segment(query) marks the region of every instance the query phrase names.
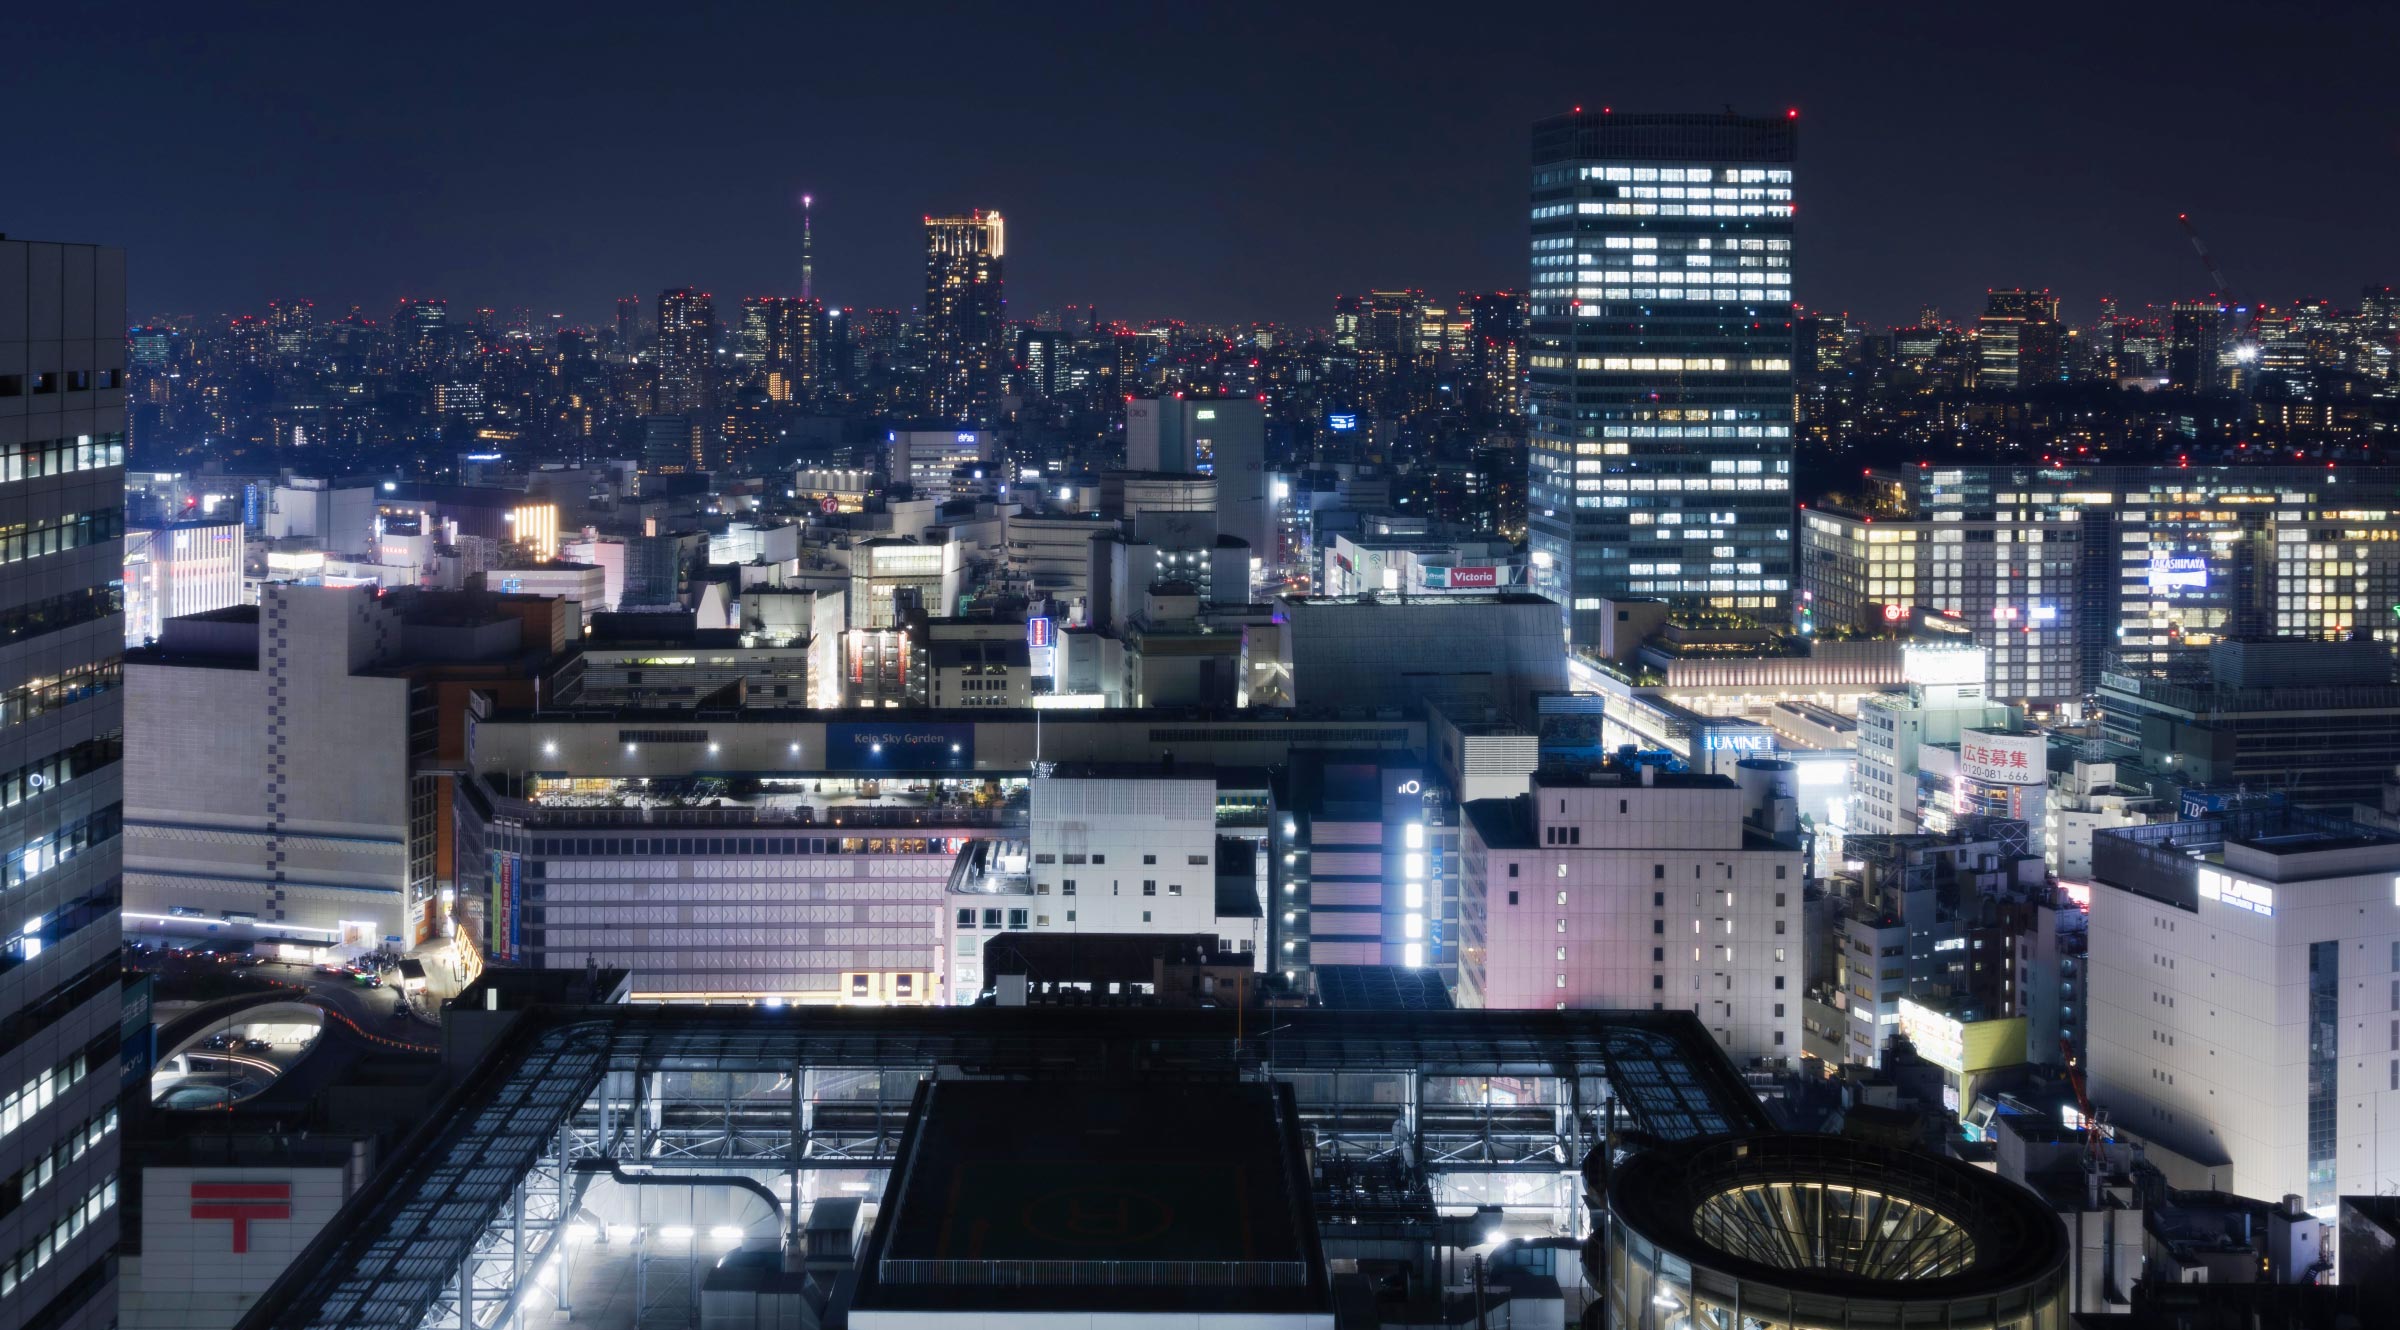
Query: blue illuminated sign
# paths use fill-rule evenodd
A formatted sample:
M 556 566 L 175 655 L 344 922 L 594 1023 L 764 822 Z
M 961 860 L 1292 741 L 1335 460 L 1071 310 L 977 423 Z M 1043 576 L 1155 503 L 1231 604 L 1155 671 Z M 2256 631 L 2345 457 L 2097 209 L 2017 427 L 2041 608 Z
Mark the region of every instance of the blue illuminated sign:
M 1328 415 L 1328 428 L 1334 432 L 1354 432 L 1358 426 L 1358 416 L 1354 413 L 1333 413 Z

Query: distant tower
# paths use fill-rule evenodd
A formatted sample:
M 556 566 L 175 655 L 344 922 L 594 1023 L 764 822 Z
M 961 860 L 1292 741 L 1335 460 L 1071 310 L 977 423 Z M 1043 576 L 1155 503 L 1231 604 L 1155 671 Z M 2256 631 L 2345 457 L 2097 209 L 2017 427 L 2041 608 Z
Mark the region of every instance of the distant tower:
M 801 299 L 806 300 L 813 299 L 813 195 L 803 194 L 803 222 Z

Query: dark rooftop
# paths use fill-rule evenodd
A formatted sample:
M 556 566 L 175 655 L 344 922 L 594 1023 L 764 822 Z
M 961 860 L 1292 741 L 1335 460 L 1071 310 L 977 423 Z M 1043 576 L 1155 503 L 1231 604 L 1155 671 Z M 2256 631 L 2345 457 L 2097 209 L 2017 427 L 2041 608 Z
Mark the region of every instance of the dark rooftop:
M 1438 971 L 1431 969 L 1373 965 L 1329 965 L 1314 967 L 1320 1005 L 1328 1009 L 1401 1011 L 1452 1010 L 1453 1000 Z
M 1083 1089 L 1065 1113 L 1055 1088 L 1038 1084 L 934 1080 L 921 1085 L 893 1181 L 865 1260 L 853 1308 L 1039 1311 L 1297 1311 L 1330 1309 L 1288 1088 L 1249 1083 Z

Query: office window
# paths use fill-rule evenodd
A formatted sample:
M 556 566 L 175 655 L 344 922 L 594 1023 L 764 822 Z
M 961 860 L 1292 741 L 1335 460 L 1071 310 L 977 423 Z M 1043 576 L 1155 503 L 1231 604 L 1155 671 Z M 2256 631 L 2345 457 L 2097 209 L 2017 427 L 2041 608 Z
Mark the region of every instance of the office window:
M 1507 867 L 1507 876 L 1511 878 L 1518 877 L 1520 864 L 1511 862 Z
M 1095 865 L 1100 865 L 1105 864 L 1105 855 L 1096 853 L 1091 855 L 1091 863 Z
M 1147 897 L 1153 897 L 1157 895 L 1157 885 L 1155 879 L 1145 879 L 1142 884 L 1142 894 Z
M 1075 879 L 1064 879 L 1061 885 L 1061 894 L 1069 896 L 1077 894 L 1077 884 Z
M 1653 908 L 1664 908 L 1664 892 L 1653 892 Z
M 1659 975 L 1652 975 L 1652 987 L 1654 991 L 1663 990 L 1663 976 Z
M 1654 864 L 1653 869 L 1653 874 L 1654 880 L 1663 879 L 1665 876 L 1664 864 Z
M 1664 931 L 1664 924 L 1663 920 L 1653 920 L 1653 931 L 1654 935 L 1663 935 Z
M 1182 891 L 1181 884 L 1173 882 L 1169 882 L 1166 893 L 1170 896 L 1180 896 Z
M 1513 890 L 1507 893 L 1507 903 L 1511 906 L 1516 906 L 1519 902 L 1519 893 Z
M 1028 911 L 1024 909 L 1009 909 L 1008 914 L 1008 927 L 1012 929 L 1024 929 L 1027 925 Z

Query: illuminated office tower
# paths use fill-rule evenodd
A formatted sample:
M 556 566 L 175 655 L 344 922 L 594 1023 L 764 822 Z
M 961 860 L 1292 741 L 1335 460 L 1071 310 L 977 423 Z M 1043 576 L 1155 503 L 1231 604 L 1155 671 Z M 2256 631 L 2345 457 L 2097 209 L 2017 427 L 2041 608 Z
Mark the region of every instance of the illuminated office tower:
M 415 373 L 430 373 L 440 368 L 448 358 L 451 329 L 447 317 L 446 300 L 402 300 L 393 318 L 394 337 L 403 366 Z
M 716 331 L 711 295 L 686 288 L 664 290 L 657 300 L 657 374 L 653 409 L 659 414 L 681 414 L 712 421 L 715 416 L 713 362 Z
M 2223 310 L 2215 301 L 2177 302 L 2170 309 L 2170 337 L 2167 353 L 2170 386 L 2178 391 L 2214 391 L 2220 384 L 2218 365 L 2221 350 Z
M 748 299 L 744 304 L 744 353 L 754 358 L 759 380 L 769 400 L 780 403 L 806 400 L 815 392 L 819 377 L 823 312 L 820 302 L 808 298 L 768 297 Z
M 1528 521 L 1535 590 L 1562 604 L 1573 643 L 1596 642 L 1603 599 L 1642 598 L 1780 623 L 1788 617 L 1793 579 L 1792 368 L 1793 121 L 1720 114 L 1615 114 L 1604 111 L 1557 116 L 1534 125 L 1532 161 Z
M 2056 297 L 2044 292 L 2011 289 L 1988 291 L 1986 309 L 1979 322 L 1978 337 L 1982 387 L 2000 391 L 2015 391 L 2039 383 L 2059 381 L 2063 371 L 2063 341 Z
M 277 355 L 285 357 L 296 357 L 306 354 L 315 329 L 314 302 L 303 300 L 285 301 L 271 301 L 269 321 Z
M 928 360 L 926 412 L 937 419 L 971 425 L 989 424 L 998 409 L 1001 373 L 1007 361 L 1003 283 L 1004 221 L 997 211 L 977 210 L 963 216 L 925 218 L 927 255 L 924 321 Z
M 6 938 L 0 941 L 0 1177 L 0 1325 L 79 1329 L 115 1324 L 119 1087 L 147 1083 L 147 1021 L 137 1017 L 121 1049 L 127 1004 L 120 958 L 123 778 L 121 527 L 125 409 L 125 255 L 92 245 L 0 240 L 0 478 L 20 537 L 9 546 L 10 575 L 0 596 L 8 650 L 0 659 L 0 769 L 9 773 L 11 797 L 0 819 L 0 849 L 6 860 Z

